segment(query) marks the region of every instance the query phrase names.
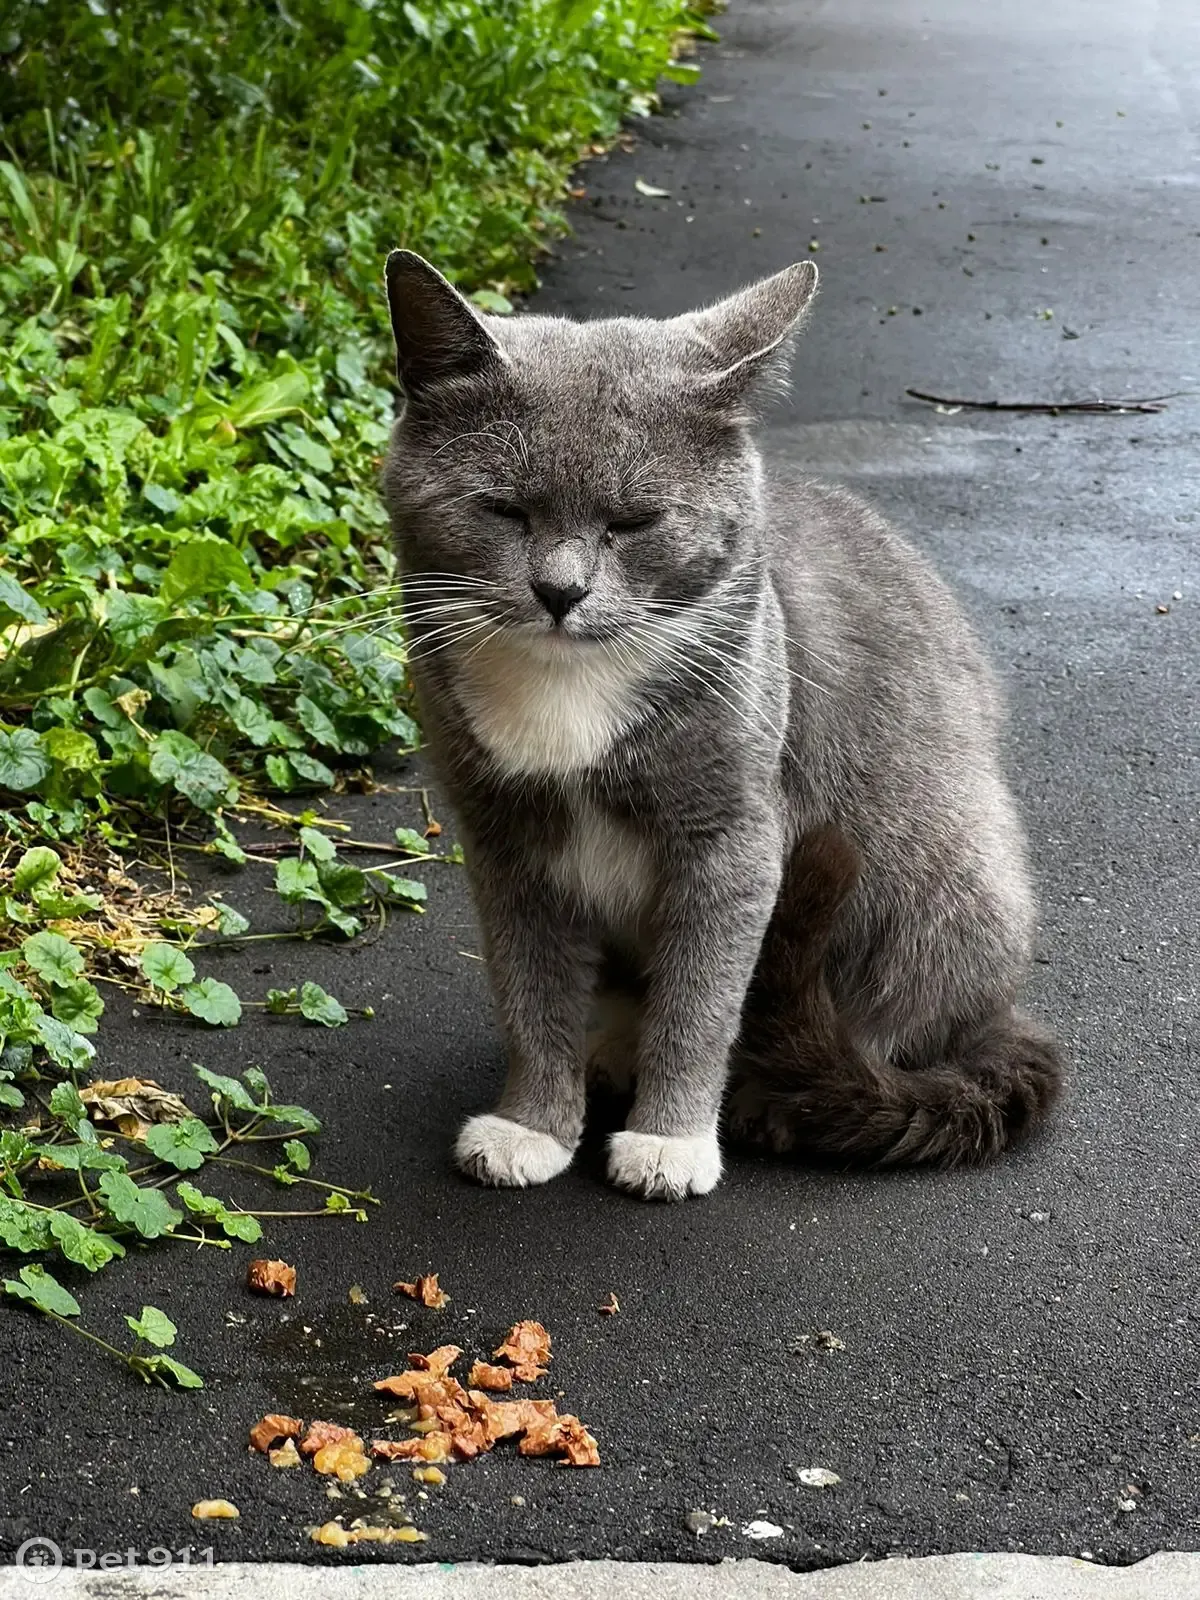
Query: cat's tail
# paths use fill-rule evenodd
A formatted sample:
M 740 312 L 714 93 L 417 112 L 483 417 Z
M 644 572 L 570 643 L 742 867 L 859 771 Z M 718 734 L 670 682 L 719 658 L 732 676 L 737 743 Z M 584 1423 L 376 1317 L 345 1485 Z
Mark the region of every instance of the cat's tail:
M 986 1022 L 962 1031 L 935 1065 L 908 1069 L 862 1049 L 836 1011 L 824 972 L 835 915 L 857 883 L 859 864 L 855 851 L 840 833 L 828 828 L 810 836 L 793 859 L 785 888 L 787 900 L 770 955 L 774 969 L 788 972 L 786 1004 L 771 1008 L 780 1021 L 749 1032 L 729 1108 L 733 1131 L 779 1151 L 795 1150 L 877 1166 L 928 1164 L 949 1167 L 988 1162 L 1029 1134 L 1059 1098 L 1063 1076 L 1060 1055 L 1050 1034 L 1010 1007 L 1002 1008 Z

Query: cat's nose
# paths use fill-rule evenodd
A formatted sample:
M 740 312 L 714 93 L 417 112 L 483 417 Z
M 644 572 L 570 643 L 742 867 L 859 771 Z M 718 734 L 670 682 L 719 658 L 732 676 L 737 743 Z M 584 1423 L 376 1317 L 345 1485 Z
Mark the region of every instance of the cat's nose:
M 585 598 L 590 591 L 586 586 L 576 583 L 558 585 L 534 581 L 531 585 L 534 593 L 556 623 L 561 622 L 566 615 Z

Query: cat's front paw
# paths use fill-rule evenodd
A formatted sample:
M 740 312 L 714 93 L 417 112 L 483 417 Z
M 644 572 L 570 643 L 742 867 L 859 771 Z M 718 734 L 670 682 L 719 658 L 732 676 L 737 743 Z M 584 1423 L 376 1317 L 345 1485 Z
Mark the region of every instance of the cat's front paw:
M 565 1170 L 573 1159 L 575 1148 L 565 1146 L 551 1135 L 495 1114 L 483 1114 L 471 1118 L 464 1124 L 455 1146 L 455 1159 L 461 1171 L 481 1183 L 497 1187 L 523 1187 L 547 1182 Z
M 610 1143 L 608 1170 L 610 1180 L 618 1187 L 648 1199 L 673 1200 L 710 1192 L 720 1180 L 722 1165 L 717 1135 L 715 1131 L 685 1136 L 662 1136 L 630 1131 L 615 1132 Z

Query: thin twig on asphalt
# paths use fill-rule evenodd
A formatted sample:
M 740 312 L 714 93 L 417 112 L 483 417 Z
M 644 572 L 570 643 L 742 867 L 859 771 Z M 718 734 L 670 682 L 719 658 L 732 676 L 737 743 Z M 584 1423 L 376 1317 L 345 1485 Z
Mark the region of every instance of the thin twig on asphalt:
M 1055 402 L 1035 402 L 963 399 L 941 396 L 907 387 L 905 394 L 924 402 L 947 407 L 993 411 L 1053 414 L 1068 412 L 1124 414 L 1131 413 L 1158 413 L 1165 409 L 1165 401 L 1177 397 L 1176 393 L 1160 396 L 1114 401 L 1098 399 Z

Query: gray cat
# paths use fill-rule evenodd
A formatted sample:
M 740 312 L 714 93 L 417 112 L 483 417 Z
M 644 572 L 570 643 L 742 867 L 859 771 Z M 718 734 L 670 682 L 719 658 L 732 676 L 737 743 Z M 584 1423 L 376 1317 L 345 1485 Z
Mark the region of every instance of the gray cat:
M 388 295 L 404 400 L 383 476 L 401 557 L 412 666 L 430 746 L 459 819 L 509 1066 L 497 1110 L 466 1121 L 455 1150 L 463 1171 L 496 1186 L 542 1183 L 568 1167 L 582 1134 L 589 1064 L 634 1085 L 627 1125 L 609 1144 L 611 1181 L 641 1196 L 672 1198 L 711 1191 L 722 1173 L 718 1129 L 728 1082 L 732 1129 L 769 1145 L 875 1164 L 983 1162 L 1025 1134 L 1056 1100 L 1062 1075 L 1054 1042 L 1012 1006 L 1030 952 L 1033 912 L 1021 828 L 997 762 L 998 693 L 965 620 L 936 574 L 869 509 L 845 492 L 767 474 L 750 430 L 752 400 L 785 380 L 789 343 L 815 292 L 816 268 L 800 263 L 705 310 L 662 321 L 483 317 L 419 255 L 397 250 L 387 260 Z

